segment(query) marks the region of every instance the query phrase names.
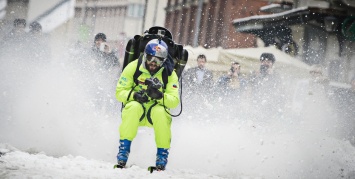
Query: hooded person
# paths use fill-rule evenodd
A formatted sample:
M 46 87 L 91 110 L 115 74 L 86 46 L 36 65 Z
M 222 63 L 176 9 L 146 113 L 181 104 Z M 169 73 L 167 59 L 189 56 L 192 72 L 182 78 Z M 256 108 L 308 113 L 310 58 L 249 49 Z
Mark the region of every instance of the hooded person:
M 95 35 L 94 40 L 94 44 L 92 48 L 93 56 L 97 61 L 100 64 L 107 69 L 108 69 L 114 66 L 119 66 L 119 61 L 117 56 L 116 55 L 117 52 L 112 49 L 108 44 L 106 35 L 103 33 L 99 33 Z
M 178 77 L 174 70 L 170 72 L 166 86 L 163 86 L 163 71 L 169 69 L 168 48 L 164 41 L 155 39 L 148 42 L 144 50 L 144 54 L 139 57 L 140 59 L 134 60 L 125 67 L 118 81 L 116 89 L 116 97 L 118 101 L 122 102 L 124 106 L 121 114 L 122 122 L 119 127 L 120 141 L 119 151 L 117 157 L 117 168 L 124 168 L 128 160 L 131 143 L 136 136 L 139 126 L 146 126 L 154 128 L 156 147 L 157 145 L 156 166 L 158 170 L 165 170 L 171 141 L 171 127 L 172 117 L 167 111 L 172 108 L 177 107 L 180 101 L 178 91 Z M 141 72 L 137 79 L 133 79 L 137 69 Z M 143 61 L 139 65 L 139 60 Z

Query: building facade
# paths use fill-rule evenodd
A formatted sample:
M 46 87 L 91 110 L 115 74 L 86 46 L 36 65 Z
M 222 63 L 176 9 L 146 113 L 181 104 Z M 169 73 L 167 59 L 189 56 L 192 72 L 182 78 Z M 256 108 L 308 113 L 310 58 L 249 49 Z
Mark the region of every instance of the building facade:
M 106 34 L 108 42 L 113 47 L 117 49 L 120 57 L 123 56 L 127 41 L 137 35 L 143 34 L 143 32 L 153 26 L 164 26 L 165 20 L 165 9 L 168 0 L 75 0 L 0 0 L 0 40 L 13 29 L 13 21 L 17 18 L 21 18 L 27 20 L 27 31 L 28 29 L 28 24 L 37 20 L 42 26 L 43 32 L 50 35 L 47 37 L 50 43 L 56 46 L 55 51 L 63 51 L 69 45 L 75 43 L 88 47 L 92 45 L 95 34 L 101 32 Z
M 296 56 L 303 61 L 311 65 L 316 64 L 322 65 L 326 71 L 326 75 L 333 81 L 348 83 L 355 75 L 355 54 L 353 50 L 355 46 L 355 2 L 342 0 L 295 0 L 284 1 L 272 0 L 269 5 L 260 9 L 271 14 L 265 15 L 256 15 L 245 18 L 238 18 L 233 21 L 236 30 L 243 33 L 255 35 L 262 39 L 266 46 L 274 45 L 281 50 L 292 55 Z
M 148 2 L 144 0 L 76 0 L 75 11 L 75 16 L 74 20 L 79 27 L 75 27 L 81 32 L 90 31 L 90 34 L 95 34 L 103 31 L 108 37 L 110 39 L 114 41 L 119 41 L 122 37 L 133 38 L 134 35 L 141 34 L 151 26 L 156 25 L 163 26 L 165 18 L 164 9 L 167 0 L 152 0 Z M 80 35 L 83 37 L 86 35 L 82 34 Z
M 74 16 L 74 8 L 75 0 L 50 0 L 52 1 L 44 0 L 0 0 L 0 39 L 5 35 L 11 31 L 13 27 L 13 21 L 18 18 L 26 20 L 27 28 L 30 23 L 35 22 L 41 23 L 42 28 L 43 33 L 49 33 L 66 23 L 70 19 Z
M 227 0 L 223 1 L 219 0 L 168 0 L 166 10 L 166 16 L 165 27 L 171 31 L 173 35 L 174 41 L 183 45 L 200 46 L 207 48 L 217 47 L 228 48 L 241 48 L 254 47 L 256 44 L 256 39 L 254 35 L 238 33 L 233 26 L 232 21 L 237 18 L 248 17 L 248 16 L 262 14 L 259 8 L 267 4 L 267 2 L 262 0 L 249 1 L 247 0 Z M 200 6 L 201 11 L 198 10 Z

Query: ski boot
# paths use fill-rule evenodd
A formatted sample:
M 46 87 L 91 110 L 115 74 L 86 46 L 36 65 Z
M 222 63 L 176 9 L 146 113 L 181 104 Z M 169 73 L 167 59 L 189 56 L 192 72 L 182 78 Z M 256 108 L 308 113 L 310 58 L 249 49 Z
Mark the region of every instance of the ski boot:
M 131 141 L 124 139 L 126 140 L 120 140 L 119 153 L 117 155 L 117 165 L 114 166 L 114 168 L 124 168 L 126 165 L 129 155 L 130 151 Z
M 167 166 L 169 151 L 168 153 L 168 149 L 159 148 L 157 149 L 156 164 L 156 170 L 161 171 L 165 170 L 166 164 Z

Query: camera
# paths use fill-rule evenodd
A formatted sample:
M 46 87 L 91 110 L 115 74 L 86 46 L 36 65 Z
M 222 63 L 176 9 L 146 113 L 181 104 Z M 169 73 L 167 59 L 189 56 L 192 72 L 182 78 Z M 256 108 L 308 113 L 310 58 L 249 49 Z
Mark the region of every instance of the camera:
M 165 30 L 158 30 L 157 35 L 158 35 L 162 37 L 166 36 L 165 35 Z
M 159 80 L 159 79 L 151 77 L 152 78 L 147 78 L 145 81 L 145 85 L 149 86 L 148 87 L 148 89 L 154 88 L 155 89 L 160 89 L 162 86 L 162 84 Z
M 235 70 L 232 66 L 230 70 L 233 74 L 235 71 Z
M 147 95 L 153 99 L 161 99 L 163 97 L 163 93 L 160 91 L 158 90 L 162 87 L 162 83 L 159 80 L 159 79 L 151 77 L 152 78 L 147 78 L 145 81 L 145 85 L 147 85 L 148 86 L 146 91 Z

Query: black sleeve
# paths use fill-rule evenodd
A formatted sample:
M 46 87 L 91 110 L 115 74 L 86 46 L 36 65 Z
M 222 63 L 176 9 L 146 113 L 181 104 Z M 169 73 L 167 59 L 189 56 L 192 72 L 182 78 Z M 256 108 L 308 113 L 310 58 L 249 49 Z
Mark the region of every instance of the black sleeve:
M 119 62 L 118 58 L 115 53 L 116 52 L 112 52 L 108 54 L 109 57 L 112 62 L 113 66 L 119 65 L 118 66 L 120 65 Z

